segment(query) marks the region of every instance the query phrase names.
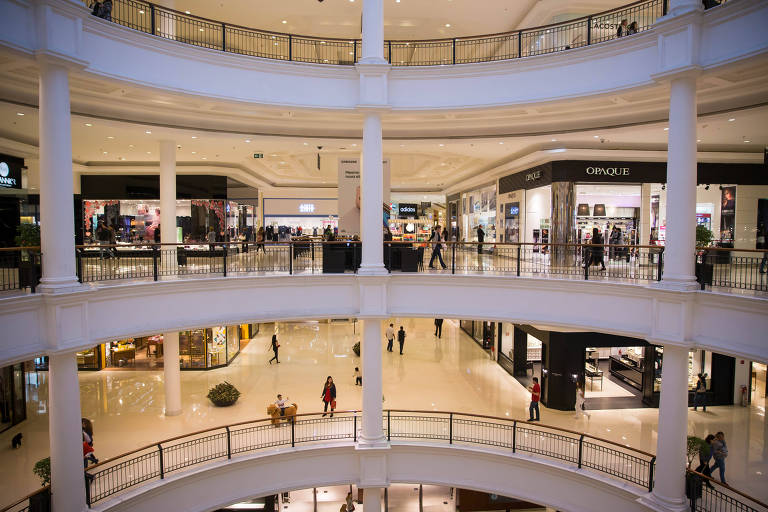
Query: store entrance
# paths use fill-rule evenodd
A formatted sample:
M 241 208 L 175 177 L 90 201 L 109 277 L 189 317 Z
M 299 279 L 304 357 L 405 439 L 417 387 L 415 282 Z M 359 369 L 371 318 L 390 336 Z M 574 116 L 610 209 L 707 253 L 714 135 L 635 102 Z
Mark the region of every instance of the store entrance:
M 751 364 L 751 370 L 750 403 L 761 406 L 765 404 L 765 400 L 768 389 L 766 379 L 766 364 L 753 362 Z

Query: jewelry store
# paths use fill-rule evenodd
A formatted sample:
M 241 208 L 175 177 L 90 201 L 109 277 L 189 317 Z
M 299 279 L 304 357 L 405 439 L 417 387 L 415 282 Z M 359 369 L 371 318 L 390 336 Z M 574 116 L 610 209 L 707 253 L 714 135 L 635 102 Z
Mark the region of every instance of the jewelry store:
M 587 407 L 591 409 L 612 409 L 644 407 L 658 407 L 663 374 L 663 347 L 635 338 L 588 332 L 564 332 L 543 330 L 529 325 L 503 324 L 497 359 L 500 365 L 525 386 L 529 385 L 532 377 L 539 377 L 542 388 L 542 402 L 546 407 L 562 410 L 574 410 L 577 385 L 584 388 Z M 688 371 L 689 405 L 693 406 L 693 394 L 700 374 L 706 374 L 706 405 L 729 405 L 734 403 L 736 385 L 744 363 L 732 357 L 703 350 L 689 351 Z
M 606 244 L 663 245 L 666 237 L 666 162 L 650 162 L 564 160 L 550 162 L 503 177 L 498 182 L 498 197 L 499 241 L 533 243 L 533 252 L 546 251 L 545 243 L 588 243 L 594 227 L 599 229 Z M 768 214 L 768 175 L 763 164 L 715 163 L 698 163 L 697 223 L 709 228 L 718 247 L 753 249 L 758 248 L 759 232 L 765 234 Z M 622 257 L 618 251 L 612 252 L 611 257 Z

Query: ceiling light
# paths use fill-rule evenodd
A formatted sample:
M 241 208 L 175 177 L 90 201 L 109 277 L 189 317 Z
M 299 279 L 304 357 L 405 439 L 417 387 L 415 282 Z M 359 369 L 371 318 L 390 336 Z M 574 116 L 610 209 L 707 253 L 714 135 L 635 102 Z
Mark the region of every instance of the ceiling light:
M 119 157 L 119 160 L 123 161 L 126 159 L 123 157 Z
M 358 145 L 355 143 L 353 143 L 352 146 L 355 147 Z
M 599 135 L 593 135 L 593 138 L 599 138 Z
M 196 151 L 192 151 L 191 154 L 196 154 L 197 152 Z
M 729 118 L 728 121 L 731 122 L 735 121 L 735 118 Z
M 144 14 L 145 13 L 144 10 L 139 10 L 139 12 L 140 14 Z
M 26 113 L 18 112 L 17 111 L 17 116 L 24 116 L 25 114 Z
M 151 151 L 147 151 L 146 154 L 151 154 Z
M 394 0 L 397 2 L 395 3 L 400 3 L 401 0 Z
M 669 127 L 665 127 L 664 130 L 665 131 L 669 131 Z
M 287 24 L 287 20 L 282 20 L 281 23 L 283 24 Z
M 449 28 L 452 26 L 450 25 L 452 24 L 449 23 L 445 24 L 446 29 L 447 28 Z
M 132 145 L 127 146 L 132 149 L 133 147 L 134 149 L 134 145 L 130 144 Z
M 85 123 L 86 128 L 87 127 L 91 127 L 93 126 L 92 123 Z
M 701 139 L 697 139 L 697 143 L 700 143 L 701 141 Z
M 349 52 L 349 55 L 354 55 L 354 52 Z
M 185 14 L 191 14 L 191 13 L 188 9 L 187 11 L 186 9 Z
M 276 154 L 272 154 L 269 156 L 273 157 L 277 157 L 279 155 Z
M 251 139 L 245 139 L 246 144 L 247 143 L 251 143 Z
M 107 151 L 103 151 L 104 156 L 105 155 L 109 153 Z
M 400 147 L 405 147 L 405 144 L 400 144 Z
M 204 29 L 202 28 L 199 29 L 200 32 L 204 32 Z
M 281 165 L 285 165 L 286 162 L 285 161 L 281 161 L 280 164 Z
M 192 139 L 196 139 L 199 137 L 197 136 L 191 136 Z
M 750 140 L 744 140 L 744 143 L 749 143 L 752 141 Z
M 439 146 L 440 147 L 444 147 L 444 144 L 440 143 Z
M 553 142 L 557 141 L 558 140 L 554 138 L 550 140 L 552 141 Z
M 306 142 L 305 142 L 302 144 L 306 146 L 309 144 Z
M 207 160 L 207 157 L 202 157 L 203 160 Z
M 149 130 L 145 131 L 145 134 L 149 134 L 153 133 Z
M 499 142 L 499 144 L 503 145 L 505 143 L 503 142 Z
M 114 136 L 107 136 L 106 138 L 111 140 L 115 138 Z

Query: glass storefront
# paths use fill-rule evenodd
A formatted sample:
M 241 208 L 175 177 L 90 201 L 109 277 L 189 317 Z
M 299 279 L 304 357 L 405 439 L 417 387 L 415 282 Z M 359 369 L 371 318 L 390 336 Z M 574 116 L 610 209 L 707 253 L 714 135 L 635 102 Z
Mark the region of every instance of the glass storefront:
M 0 368 L 0 432 L 4 431 L 26 419 L 26 398 L 25 375 L 24 362 L 9 366 Z
M 478 242 L 477 233 L 477 228 L 481 227 L 484 232 L 484 242 L 489 243 L 496 242 L 497 204 L 496 184 L 492 185 L 461 194 L 463 241 L 474 242 Z
M 492 350 L 495 345 L 497 334 L 497 322 L 474 320 L 460 320 L 460 328 L 482 347 L 484 350 Z

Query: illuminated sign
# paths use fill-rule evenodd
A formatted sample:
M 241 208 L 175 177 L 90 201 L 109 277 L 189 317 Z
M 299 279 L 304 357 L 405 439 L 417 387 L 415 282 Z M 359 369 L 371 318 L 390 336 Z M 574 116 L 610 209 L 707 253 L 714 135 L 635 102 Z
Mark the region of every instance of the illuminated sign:
M 313 213 L 315 210 L 315 205 L 312 203 L 303 203 L 299 205 L 299 212 L 302 213 Z

